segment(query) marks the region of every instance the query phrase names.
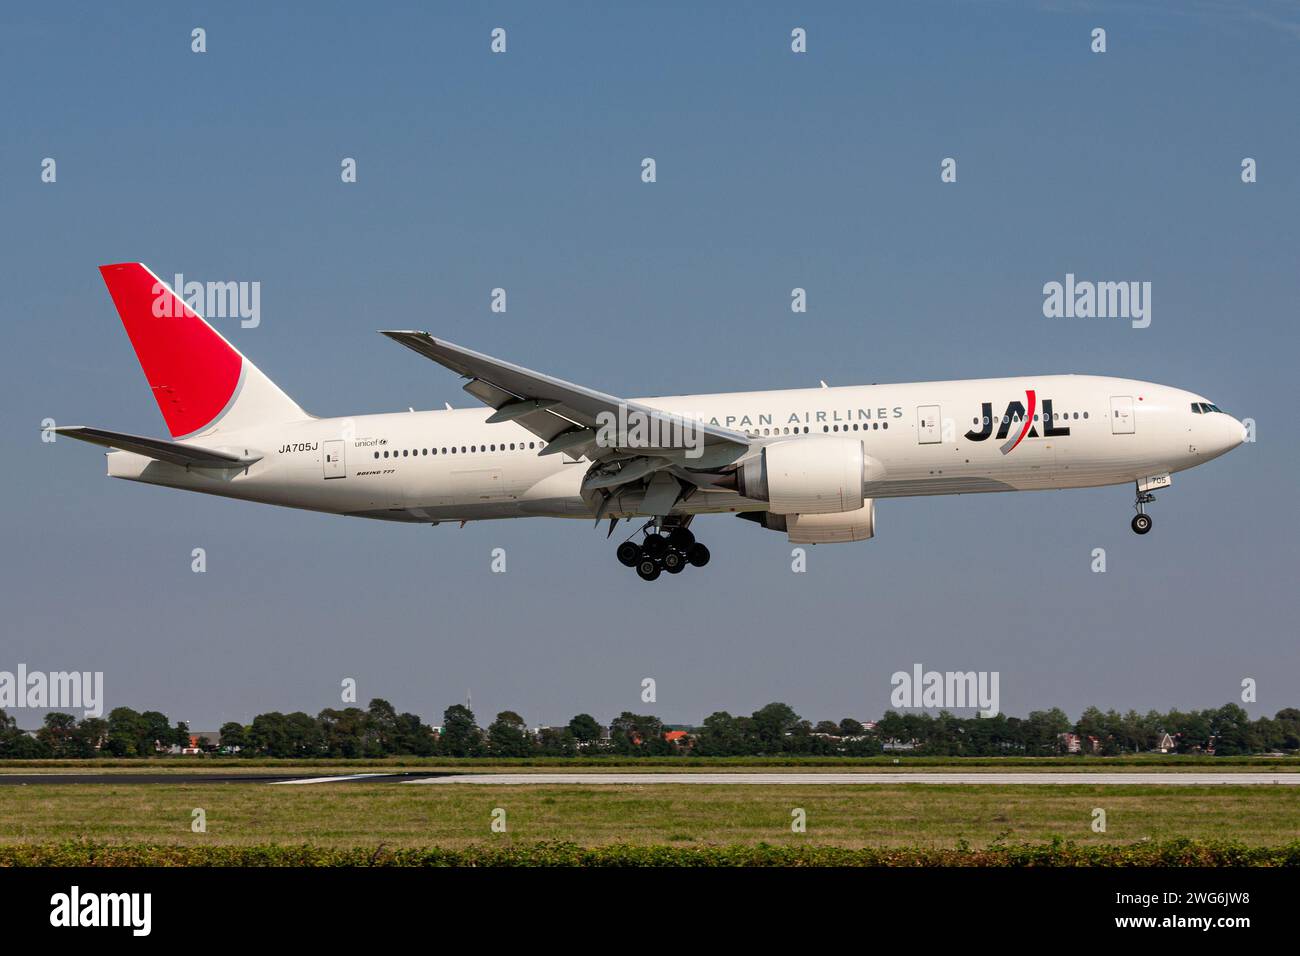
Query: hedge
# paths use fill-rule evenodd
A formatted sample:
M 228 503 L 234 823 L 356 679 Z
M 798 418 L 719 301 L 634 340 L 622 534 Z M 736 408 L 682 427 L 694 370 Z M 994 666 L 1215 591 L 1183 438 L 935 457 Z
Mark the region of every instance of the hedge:
M 335 848 L 306 845 L 180 845 L 75 841 L 52 844 L 17 844 L 0 846 L 0 866 L 159 867 L 347 867 L 370 866 L 395 867 L 847 867 L 1257 867 L 1300 866 L 1300 841 L 1265 848 L 1238 843 L 1183 840 L 1115 845 L 1084 845 L 1058 840 L 1048 843 L 1008 845 L 997 844 L 984 848 L 845 848 L 828 846 L 720 845 L 689 847 L 619 844 L 586 847 L 569 842 L 486 843 L 457 848 L 422 847 L 416 848 Z

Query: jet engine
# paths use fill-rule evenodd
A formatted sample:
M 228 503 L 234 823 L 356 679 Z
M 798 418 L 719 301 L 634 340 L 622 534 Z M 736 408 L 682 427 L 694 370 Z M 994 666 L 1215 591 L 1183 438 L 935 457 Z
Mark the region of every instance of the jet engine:
M 808 437 L 775 442 L 762 446 L 758 453 L 741 462 L 735 473 L 735 490 L 745 497 L 769 503 L 769 513 L 780 515 L 806 515 L 855 512 L 864 507 L 864 486 L 867 480 L 881 477 L 883 469 L 879 462 L 865 455 L 860 440 L 846 437 Z

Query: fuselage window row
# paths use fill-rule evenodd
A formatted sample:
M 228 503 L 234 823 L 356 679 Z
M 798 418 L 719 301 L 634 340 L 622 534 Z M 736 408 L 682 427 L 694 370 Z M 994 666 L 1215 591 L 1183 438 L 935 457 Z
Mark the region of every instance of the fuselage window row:
M 403 450 L 400 457 L 461 453 L 468 454 L 487 452 L 526 450 L 523 442 L 497 445 L 479 445 L 425 449 Z M 853 425 L 823 425 L 823 433 L 888 429 L 889 422 L 873 422 Z M 1089 419 L 1089 412 L 1056 412 L 1052 413 L 1052 421 Z M 764 428 L 761 433 L 765 436 L 792 433 L 790 427 L 780 428 Z M 1197 403 L 1192 409 L 1199 414 L 1220 409 L 1207 403 Z M 1001 424 L 1017 423 L 1023 420 L 1023 416 L 1002 416 Z M 527 451 L 545 447 L 545 443 L 528 442 Z M 989 418 L 972 418 L 973 425 L 989 424 Z M 374 458 L 390 458 L 390 452 L 375 451 Z M 1038 423 L 1043 417 L 1036 413 L 1032 419 Z M 756 438 L 760 433 L 755 429 L 749 433 Z M 794 434 L 799 434 L 801 430 L 797 425 L 793 430 Z M 810 430 L 805 426 L 801 431 L 806 433 Z M 391 456 L 398 457 L 398 452 L 394 451 Z
M 888 422 L 875 422 L 870 424 L 870 428 L 866 423 L 861 426 L 862 431 L 883 429 L 887 430 L 889 426 Z M 833 431 L 838 432 L 842 429 L 838 424 L 833 426 L 823 425 L 823 432 L 829 432 Z M 850 426 L 846 423 L 842 428 L 844 432 L 850 431 Z M 852 431 L 859 431 L 859 424 L 853 424 Z
M 545 442 L 528 442 L 526 448 L 523 442 L 500 445 L 481 445 L 459 446 L 459 454 L 469 454 L 485 452 L 534 450 L 545 447 Z M 402 450 L 401 452 L 393 451 L 374 452 L 374 458 L 418 457 L 422 456 L 456 454 L 458 450 L 454 445 L 449 447 Z
M 1088 419 L 1090 414 L 1086 411 L 1081 413 L 1053 412 L 1052 417 L 1053 421 Z M 1000 420 L 994 417 L 993 424 L 1008 424 L 1022 422 L 1024 417 L 1018 414 L 1013 416 L 1003 416 Z M 977 426 L 990 424 L 989 417 L 986 416 L 982 418 L 978 417 L 973 418 L 973 424 Z M 1033 422 L 1040 422 L 1041 416 L 1036 413 L 1033 417 Z

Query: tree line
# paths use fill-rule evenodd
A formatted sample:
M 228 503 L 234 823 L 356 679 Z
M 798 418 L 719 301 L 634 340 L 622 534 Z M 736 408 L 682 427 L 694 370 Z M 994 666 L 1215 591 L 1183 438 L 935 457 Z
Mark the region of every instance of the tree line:
M 1060 708 L 1032 712 L 1026 717 L 959 717 L 943 710 L 937 714 L 889 711 L 872 725 L 850 718 L 810 722 L 783 703 L 773 702 L 744 717 L 716 711 L 699 726 L 676 734 L 656 716 L 623 712 L 605 728 L 591 714 L 578 714 L 566 726 L 531 729 L 516 711 L 503 711 L 484 729 L 468 707 L 457 704 L 445 709 L 441 726 L 434 728 L 412 713 L 399 713 L 387 700 L 375 699 L 367 707 L 327 708 L 314 717 L 303 712 L 259 714 L 247 725 L 229 721 L 219 729 L 220 741 L 199 739 L 198 750 L 254 757 L 313 758 L 373 758 L 391 756 L 463 757 L 630 756 L 871 756 L 881 754 L 947 756 L 1055 756 L 1077 751 L 1107 756 L 1154 751 L 1164 743 L 1172 752 L 1234 755 L 1300 750 L 1300 709 L 1290 708 L 1254 720 L 1237 704 L 1197 711 L 1138 714 L 1090 707 L 1073 723 Z M 14 718 L 0 711 L 0 758 L 145 757 L 193 743 L 185 723 L 171 723 L 163 713 L 118 707 L 103 718 L 78 718 L 66 713 L 49 713 L 33 736 L 19 729 Z

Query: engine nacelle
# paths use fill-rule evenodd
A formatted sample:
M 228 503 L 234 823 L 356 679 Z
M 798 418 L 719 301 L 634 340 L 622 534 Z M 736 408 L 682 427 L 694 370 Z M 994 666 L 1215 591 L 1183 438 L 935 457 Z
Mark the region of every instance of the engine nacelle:
M 867 540 L 874 536 L 874 499 L 866 499 L 862 508 L 851 512 L 812 514 L 777 514 L 760 512 L 742 513 L 737 516 L 753 521 L 770 530 L 785 531 L 791 544 L 845 543 Z
M 743 462 L 736 473 L 736 490 L 745 497 L 769 503 L 769 513 L 803 515 L 852 512 L 863 508 L 868 461 L 879 467 L 874 459 L 867 459 L 860 440 L 844 437 L 809 437 L 776 442 L 762 446 L 760 453 Z

